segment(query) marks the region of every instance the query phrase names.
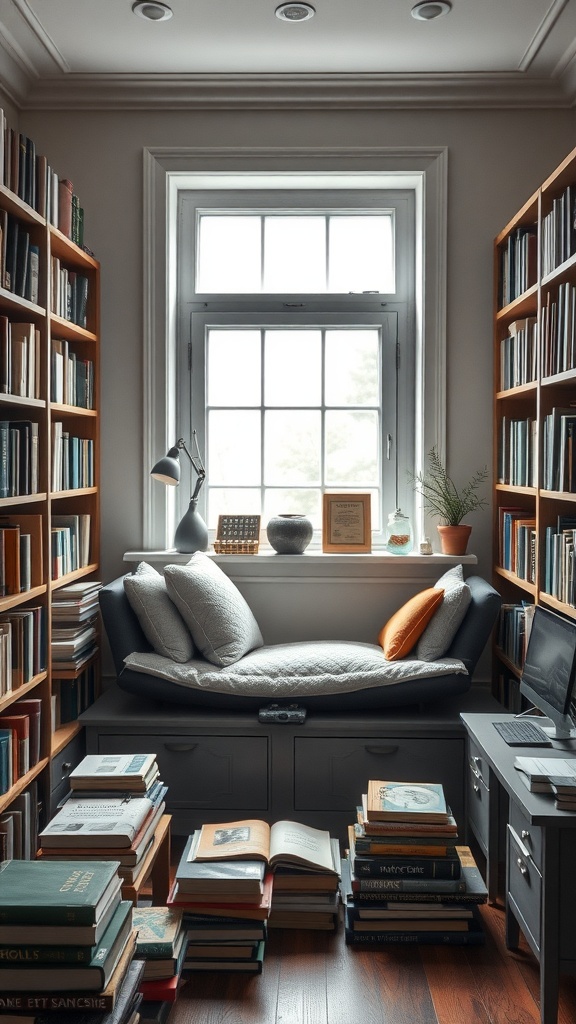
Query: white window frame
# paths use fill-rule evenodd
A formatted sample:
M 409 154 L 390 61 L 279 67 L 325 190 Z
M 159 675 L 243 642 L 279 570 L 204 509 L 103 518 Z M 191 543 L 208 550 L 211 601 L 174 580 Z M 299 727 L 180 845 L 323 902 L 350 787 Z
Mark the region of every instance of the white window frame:
M 416 395 L 416 406 L 422 411 L 415 436 L 416 470 L 422 465 L 425 452 L 434 445 L 445 455 L 447 151 L 444 147 L 391 150 L 384 148 L 324 152 L 312 150 L 248 150 L 152 149 L 144 150 L 144 352 L 143 453 L 144 545 L 147 550 L 170 550 L 175 522 L 173 488 L 161 488 L 150 479 L 150 467 L 180 435 L 176 422 L 176 218 L 178 189 L 232 187 L 241 176 L 262 176 L 262 180 L 289 187 L 294 175 L 305 174 L 357 188 L 411 187 L 415 194 L 417 223 L 416 380 L 423 383 Z M 422 511 L 418 510 L 416 527 L 422 529 Z

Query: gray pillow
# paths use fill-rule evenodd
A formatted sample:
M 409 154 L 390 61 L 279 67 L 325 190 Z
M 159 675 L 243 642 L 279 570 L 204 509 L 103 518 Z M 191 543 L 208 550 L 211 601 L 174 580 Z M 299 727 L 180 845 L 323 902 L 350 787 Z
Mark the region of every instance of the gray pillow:
M 427 661 L 434 661 L 444 656 L 449 648 L 470 604 L 471 594 L 469 586 L 464 582 L 462 565 L 458 564 L 446 572 L 435 584 L 435 588 L 444 590 L 444 598 L 419 640 L 416 648 L 415 655 L 418 660 Z
M 201 552 L 196 552 L 185 566 L 171 565 L 165 567 L 165 576 L 168 593 L 187 624 L 195 644 L 207 660 L 216 665 L 223 666 L 233 664 L 251 650 L 263 645 L 263 639 L 254 615 L 236 586 L 211 558 Z
M 181 615 L 169 597 L 164 577 L 147 563 L 141 562 L 132 573 L 124 578 L 124 587 L 127 598 L 147 639 L 157 653 L 176 662 L 183 663 L 194 657 L 195 651 L 191 635 Z

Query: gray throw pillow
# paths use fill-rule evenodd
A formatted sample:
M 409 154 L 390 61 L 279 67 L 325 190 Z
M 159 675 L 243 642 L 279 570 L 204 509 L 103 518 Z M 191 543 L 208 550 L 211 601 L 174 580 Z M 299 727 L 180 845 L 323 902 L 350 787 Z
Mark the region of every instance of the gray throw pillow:
M 164 577 L 147 563 L 141 562 L 134 571 L 124 579 L 124 587 L 127 598 L 138 619 L 144 635 L 157 653 L 176 662 L 183 663 L 194 657 L 195 652 L 192 637 L 181 615 L 169 597 Z
M 464 582 L 462 565 L 458 564 L 446 572 L 435 584 L 435 588 L 444 590 L 444 598 L 419 640 L 415 652 L 417 659 L 425 661 L 434 661 L 444 656 L 449 648 L 463 619 L 470 604 L 471 594 L 469 586 Z
M 195 644 L 207 660 L 218 666 L 232 665 L 251 650 L 263 645 L 263 639 L 254 615 L 236 586 L 211 558 L 200 552 L 196 552 L 186 566 L 172 565 L 166 566 L 165 575 L 168 593 L 187 624 Z

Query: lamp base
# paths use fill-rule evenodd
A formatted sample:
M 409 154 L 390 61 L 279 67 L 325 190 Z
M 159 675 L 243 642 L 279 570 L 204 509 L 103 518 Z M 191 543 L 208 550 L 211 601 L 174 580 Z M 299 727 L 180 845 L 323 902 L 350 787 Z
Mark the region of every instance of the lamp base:
M 174 540 L 175 549 L 181 553 L 193 553 L 197 551 L 206 551 L 208 547 L 208 529 L 201 516 L 197 511 L 197 499 L 192 499 L 186 512 L 177 527 Z

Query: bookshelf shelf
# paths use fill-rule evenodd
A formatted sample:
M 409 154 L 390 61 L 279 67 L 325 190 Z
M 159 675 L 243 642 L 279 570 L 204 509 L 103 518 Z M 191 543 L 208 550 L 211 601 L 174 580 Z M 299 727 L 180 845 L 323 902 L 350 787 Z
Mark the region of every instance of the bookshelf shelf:
M 18 713 L 30 714 L 30 730 L 34 724 L 36 763 L 21 777 L 0 774 L 0 809 L 4 815 L 17 806 L 35 820 L 40 807 L 48 814 L 53 794 L 54 757 L 70 760 L 66 748 L 77 751 L 83 742 L 83 728 L 76 720 L 60 723 L 61 685 L 81 685 L 82 670 L 89 664 L 91 675 L 82 692 L 99 695 L 99 655 L 93 653 L 81 668 L 51 671 L 52 624 L 65 622 L 51 610 L 54 594 L 66 585 L 98 578 L 100 557 L 99 414 L 100 267 L 95 257 L 56 226 L 58 177 L 43 157 L 36 157 L 31 172 L 23 180 L 18 162 L 6 159 L 0 169 L 0 227 L 6 244 L 0 251 L 0 315 L 2 322 L 0 416 L 7 440 L 0 439 L 0 470 L 8 466 L 7 482 L 0 471 L 0 494 L 22 491 L 0 499 L 0 545 L 6 541 L 8 527 L 20 530 L 18 540 L 10 540 L 15 550 L 20 542 L 20 586 L 33 582 L 33 588 L 21 591 L 10 581 L 10 595 L 0 597 L 0 715 L 13 714 L 16 702 L 29 701 Z M 66 388 L 55 403 L 54 356 L 60 344 L 66 355 Z M 15 323 L 29 325 L 22 374 Z M 79 537 L 89 537 L 89 550 L 84 549 L 81 557 L 69 558 L 75 528 Z M 17 637 L 17 669 L 8 668 L 12 629 Z M 7 127 L 2 110 L 4 142 L 20 137 Z M 88 562 L 52 581 L 53 571 Z M 70 488 L 69 483 L 90 481 L 90 487 Z M 84 473 L 85 464 L 92 464 L 92 474 Z M 53 490 L 56 482 L 64 483 L 63 490 Z M 0 828 L 0 860 L 3 838 Z
M 530 198 L 494 240 L 495 297 L 494 322 L 494 573 L 507 608 L 516 606 L 520 664 L 512 663 L 496 644 L 494 650 L 493 692 L 514 712 L 522 709 L 518 686 L 526 640 L 524 605 L 541 603 L 570 618 L 576 618 L 576 394 L 576 230 L 573 222 L 576 209 L 576 152 L 575 148 Z M 523 558 L 530 563 L 529 581 L 501 566 L 513 559 L 517 544 L 521 544 Z M 515 486 L 507 481 L 528 464 L 530 486 Z M 531 348 L 520 331 L 528 332 Z

